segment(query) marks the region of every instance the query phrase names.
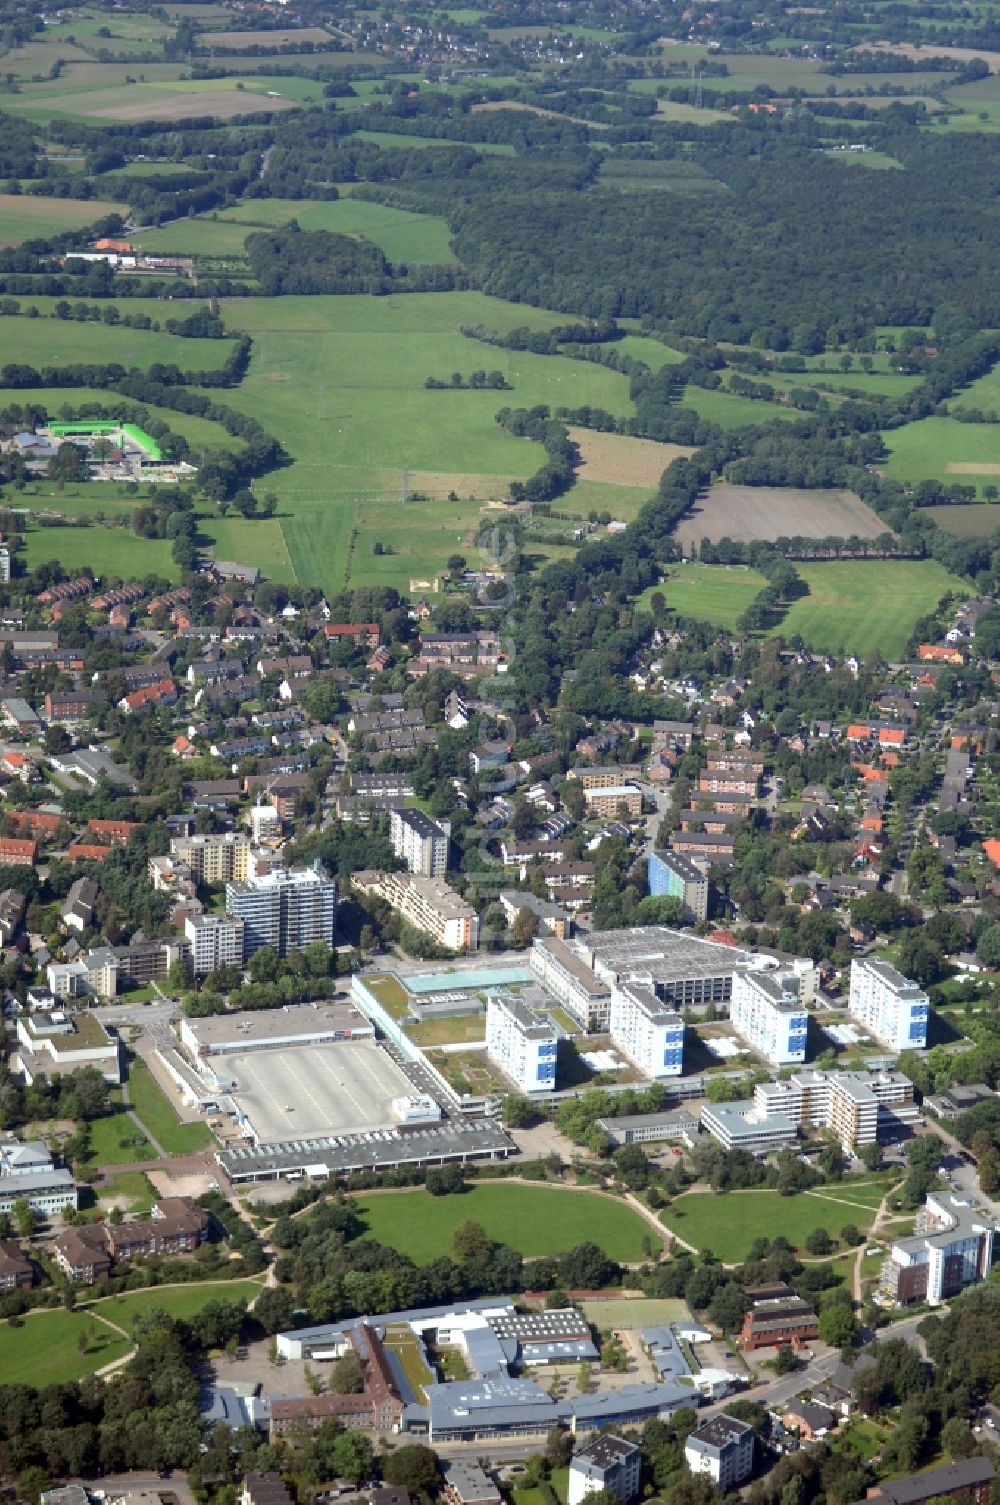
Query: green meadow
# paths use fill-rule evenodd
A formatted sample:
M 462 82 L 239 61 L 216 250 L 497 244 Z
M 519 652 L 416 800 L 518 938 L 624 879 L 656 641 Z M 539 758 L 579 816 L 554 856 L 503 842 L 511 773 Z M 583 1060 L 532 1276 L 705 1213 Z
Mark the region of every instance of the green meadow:
M 392 262 L 449 264 L 456 260 L 449 246 L 450 232 L 445 220 L 433 216 L 413 213 L 346 195 L 338 200 L 315 202 L 280 199 L 252 200 L 219 213 L 218 222 L 246 226 L 244 234 L 296 220 L 303 230 L 325 230 L 366 239 L 377 245 Z
M 504 1243 L 530 1258 L 563 1253 L 581 1242 L 594 1241 L 613 1259 L 633 1262 L 643 1257 L 643 1241 L 656 1236 L 638 1213 L 609 1197 L 586 1191 L 566 1191 L 545 1187 L 495 1182 L 476 1185 L 461 1194 L 433 1197 L 423 1189 L 383 1193 L 359 1198 L 359 1212 L 371 1236 L 380 1242 L 403 1250 L 420 1265 L 452 1253 L 455 1227 L 466 1221 L 478 1222 L 492 1240 Z
M 0 317 L 0 364 L 25 361 L 36 367 L 94 362 L 113 363 L 145 370 L 154 363 L 174 364 L 185 370 L 205 371 L 221 367 L 233 348 L 229 340 L 189 338 L 151 330 L 137 330 L 117 325 L 53 318 L 33 319 L 23 315 Z M 182 318 L 202 307 L 197 302 L 175 308 L 172 316 Z
M 995 425 L 962 423 L 953 418 L 931 416 L 885 432 L 883 437 L 889 455 L 881 467 L 887 475 L 901 481 L 914 484 L 926 479 L 976 486 L 978 494 L 982 497 L 984 484 L 997 484 L 1000 474 L 1000 443 Z M 986 398 L 972 399 L 970 386 L 960 399 L 963 406 L 985 405 Z M 992 374 L 981 381 L 992 380 Z
M 0 247 L 17 245 L 26 240 L 61 234 L 67 230 L 86 227 L 113 213 L 127 214 L 127 206 L 110 200 L 36 197 L 29 195 L 0 194 Z
M 255 341 L 249 373 L 240 388 L 226 393 L 227 403 L 254 416 L 283 443 L 293 463 L 267 477 L 266 486 L 278 494 L 281 527 L 295 574 L 334 591 L 343 585 L 350 556 L 350 581 L 408 586 L 410 578 L 436 574 L 474 527 L 477 508 L 457 510 L 448 493 L 466 501 L 501 495 L 510 479 L 528 477 L 543 461 L 541 446 L 506 435 L 494 421 L 501 406 L 593 404 L 623 415 L 632 411 L 627 377 L 592 364 L 487 346 L 461 335 L 461 324 L 550 328 L 560 317 L 471 293 L 445 293 L 380 298 L 338 297 L 225 300 L 222 308 L 228 329 L 248 329 Z M 432 391 L 423 385 L 429 376 L 448 381 L 456 370 L 467 377 L 475 369 L 502 369 L 511 391 Z M 427 496 L 429 511 L 418 519 L 403 492 Z M 370 553 L 376 540 L 395 552 L 380 557 Z
M 767 582 L 757 571 L 744 566 L 709 565 L 691 562 L 672 567 L 666 579 L 639 598 L 639 603 L 648 609 L 651 596 L 658 593 L 663 595 L 668 606 L 682 616 L 704 621 L 727 630 L 734 630 L 739 618 Z
M 935 561 L 855 560 L 813 564 L 799 563 L 796 568 L 809 587 L 809 594 L 793 602 L 774 634 L 788 638 L 798 634 L 808 646 L 820 652 L 868 654 L 877 649 L 889 662 L 900 657 L 917 620 L 931 611 L 944 594 L 966 591 L 966 584 Z

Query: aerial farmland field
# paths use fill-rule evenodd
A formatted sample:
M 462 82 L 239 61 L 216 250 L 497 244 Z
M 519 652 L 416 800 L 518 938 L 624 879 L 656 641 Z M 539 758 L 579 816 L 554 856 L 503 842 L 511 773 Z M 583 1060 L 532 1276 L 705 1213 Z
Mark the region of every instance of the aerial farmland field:
M 854 536 L 873 539 L 887 531 L 886 524 L 851 491 L 840 490 L 735 486 L 718 482 L 675 529 L 675 536 L 686 552 L 693 553 L 703 538 L 716 542 L 726 537 L 739 541 L 774 540 L 782 536 L 816 538 Z
M 14 246 L 33 238 L 43 238 L 75 228 L 88 226 L 108 215 L 115 213 L 127 214 L 127 206 L 110 200 L 38 197 L 29 195 L 0 194 L 0 247 Z
M 622 415 L 632 412 L 628 378 L 594 364 L 483 345 L 460 334 L 459 325 L 552 327 L 559 316 L 467 292 L 378 298 L 340 297 L 223 300 L 226 328 L 250 330 L 255 341 L 250 370 L 242 386 L 227 393 L 226 403 L 253 415 L 282 442 L 294 463 L 268 477 L 267 486 L 278 494 L 282 532 L 298 579 L 316 579 L 330 591 L 342 586 L 350 557 L 351 581 L 373 579 L 407 588 L 411 577 L 439 571 L 473 521 L 467 507 L 452 525 L 447 515 L 456 505 L 443 500 L 426 528 L 416 567 L 413 513 L 400 498 L 422 490 L 419 477 L 430 477 L 429 490 L 444 498 L 453 490 L 461 500 L 530 474 L 542 463 L 543 450 L 531 441 L 512 438 L 495 424 L 501 406 L 594 405 Z M 501 368 L 511 390 L 427 390 L 425 380 Z M 380 508 L 375 537 L 360 509 Z M 376 557 L 366 552 L 377 540 L 396 552 Z M 484 486 L 469 485 L 469 476 L 484 477 Z M 361 530 L 352 550 L 349 546 L 355 527 Z

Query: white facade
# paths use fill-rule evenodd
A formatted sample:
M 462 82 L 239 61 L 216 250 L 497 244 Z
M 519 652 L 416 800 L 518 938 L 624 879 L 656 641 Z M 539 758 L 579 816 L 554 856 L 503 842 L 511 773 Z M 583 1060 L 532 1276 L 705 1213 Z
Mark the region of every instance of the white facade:
M 390 833 L 394 854 L 403 860 L 410 872 L 429 877 L 441 877 L 447 872 L 450 835 L 420 810 L 403 808 L 390 811 Z
M 269 804 L 258 804 L 253 806 L 250 812 L 250 820 L 251 836 L 254 843 L 259 843 L 279 836 L 281 831 L 281 818 L 276 808 Z
M 233 916 L 201 915 L 185 918 L 185 936 L 191 942 L 193 970 L 196 976 L 202 976 L 221 967 L 242 966 L 244 941 L 244 921 Z
M 806 1052 L 807 1014 L 796 993 L 789 990 L 782 980 L 767 971 L 739 970 L 734 973 L 730 1006 L 730 1016 L 734 1028 L 753 1050 L 773 1066 L 803 1063 Z
M 850 978 L 849 1009 L 858 1022 L 888 1048 L 898 1051 L 926 1047 L 929 1010 L 929 998 L 916 983 L 906 978 L 887 962 L 870 958 L 859 958 L 852 961 Z
M 757 1113 L 767 1117 L 779 1115 L 791 1120 L 796 1126 L 829 1128 L 835 1134 L 846 1153 L 890 1136 L 893 1130 L 917 1120 L 919 1111 L 913 1101 L 913 1086 L 909 1079 L 897 1072 L 883 1070 L 828 1072 L 808 1069 L 794 1074 L 788 1081 L 759 1083 L 755 1089 L 754 1106 Z
M 318 866 L 301 869 L 279 870 L 241 882 L 229 882 L 226 888 L 226 908 L 228 916 L 241 920 L 244 925 L 244 957 L 248 958 L 264 946 L 271 946 L 282 958 L 316 940 L 332 946 L 336 923 L 337 886 Z
M 641 1450 L 635 1443 L 627 1442 L 608 1433 L 596 1438 L 570 1460 L 567 1490 L 567 1505 L 579 1505 L 588 1495 L 605 1490 L 615 1495 L 621 1505 L 628 1505 L 639 1496 L 641 1475 Z
M 442 880 L 428 878 L 418 874 L 391 873 L 374 870 L 354 873 L 351 880 L 354 889 L 381 897 L 409 923 L 430 935 L 440 944 L 454 951 L 470 951 L 478 948 L 479 920 L 477 911 Z
M 515 995 L 503 992 L 493 992 L 488 995 L 486 1030 L 487 1055 L 524 1092 L 554 1090 L 556 1077 L 557 1032 Z
M 689 1435 L 685 1443 L 685 1460 L 692 1473 L 709 1476 L 723 1493 L 733 1490 L 746 1480 L 752 1472 L 754 1452 L 753 1430 L 750 1424 L 724 1415 L 716 1415 Z
M 681 1075 L 682 1070 L 684 1025 L 681 1016 L 661 1004 L 651 987 L 637 983 L 619 983 L 612 988 L 610 1014 L 610 1033 L 615 1045 L 646 1075 L 654 1079 Z

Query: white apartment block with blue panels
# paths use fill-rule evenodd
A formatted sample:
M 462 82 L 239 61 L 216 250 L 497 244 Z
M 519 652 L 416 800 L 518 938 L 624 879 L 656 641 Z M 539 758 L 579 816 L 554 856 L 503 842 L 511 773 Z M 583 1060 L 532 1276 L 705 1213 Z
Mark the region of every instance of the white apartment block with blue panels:
M 751 1048 L 773 1066 L 803 1063 L 806 1055 L 807 1013 L 798 996 L 795 981 L 779 977 L 767 971 L 738 970 L 734 973 L 729 1015 L 734 1029 Z
M 610 1015 L 610 1032 L 613 1043 L 647 1076 L 655 1079 L 682 1075 L 684 1024 L 681 1016 L 664 1005 L 657 997 L 652 987 L 645 983 L 629 981 L 616 984 L 612 989 Z
M 515 1083 L 521 1091 L 529 1093 L 555 1089 L 558 1033 L 515 994 L 501 991 L 488 993 L 486 1039 L 487 1054 L 503 1073 Z
M 929 996 L 913 981 L 908 979 L 889 963 L 871 958 L 859 958 L 851 962 L 849 1009 L 854 1018 L 885 1046 L 896 1051 L 926 1047 L 929 1013 Z

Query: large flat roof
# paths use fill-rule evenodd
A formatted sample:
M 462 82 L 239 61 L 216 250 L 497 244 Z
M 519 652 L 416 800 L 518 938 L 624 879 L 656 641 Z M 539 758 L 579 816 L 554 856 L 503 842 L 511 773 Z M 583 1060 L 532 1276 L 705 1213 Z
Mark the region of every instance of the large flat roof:
M 322 1166 L 331 1176 L 363 1169 L 383 1169 L 402 1164 L 418 1164 L 441 1157 L 513 1152 L 513 1142 L 497 1123 L 457 1120 L 415 1128 L 382 1130 L 373 1135 L 320 1136 L 288 1142 L 266 1143 L 218 1152 L 216 1158 L 230 1176 L 241 1179 L 251 1175 L 265 1176 Z
M 650 973 L 656 980 L 680 980 L 732 973 L 737 966 L 748 961 L 752 954 L 740 948 L 705 940 L 665 926 L 651 926 L 608 931 L 580 938 L 578 943 L 581 951 L 595 969 L 620 976 Z
M 345 1000 L 314 1005 L 308 1003 L 277 1008 L 234 1012 L 203 1018 L 192 1018 L 185 1021 L 186 1028 L 203 1047 L 231 1046 L 234 1051 L 242 1044 L 248 1045 L 300 1036 L 307 1040 L 318 1033 L 336 1030 L 347 1032 L 353 1028 L 365 1031 L 370 1029 L 369 1020 L 353 1005 Z
M 386 1051 L 369 1039 L 316 1045 L 219 1054 L 212 1056 L 212 1067 L 222 1081 L 234 1078 L 236 1086 L 224 1089 L 251 1123 L 259 1141 L 269 1143 L 365 1131 L 392 1124 L 391 1102 L 394 1098 L 414 1095 L 414 1086 Z

